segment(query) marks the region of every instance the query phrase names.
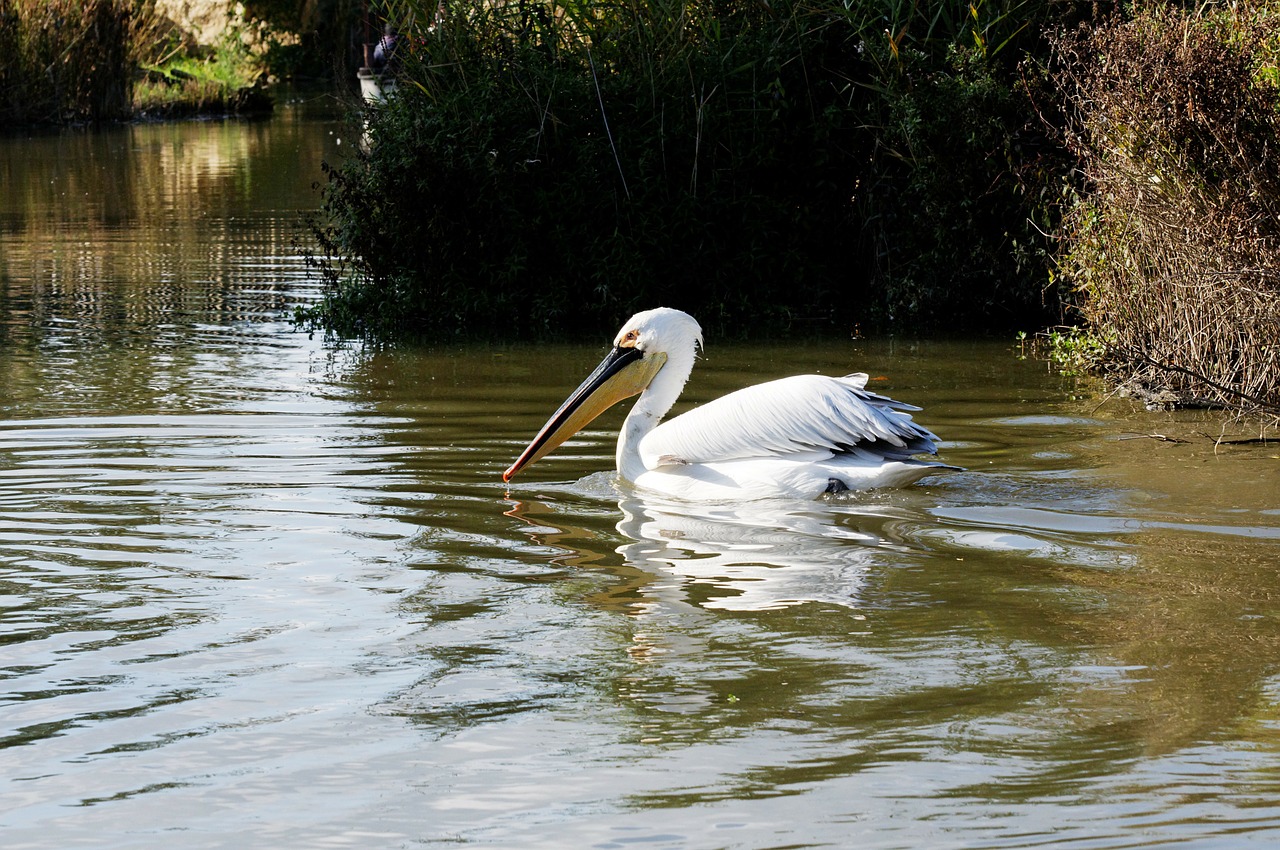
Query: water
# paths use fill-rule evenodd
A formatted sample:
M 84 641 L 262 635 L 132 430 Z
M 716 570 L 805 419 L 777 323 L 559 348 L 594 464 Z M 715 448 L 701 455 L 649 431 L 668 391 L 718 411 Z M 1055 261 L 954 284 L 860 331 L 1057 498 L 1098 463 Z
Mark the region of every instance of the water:
M 6 848 L 317 847 L 876 848 L 1270 846 L 1280 837 L 1280 455 L 1276 444 L 1216 444 L 1217 418 L 1135 411 L 994 342 L 872 340 L 730 345 L 713 339 L 686 393 L 692 402 L 787 372 L 868 370 L 877 389 L 925 406 L 921 419 L 945 438 L 945 459 L 968 469 L 906 490 L 817 503 L 684 507 L 619 489 L 608 475 L 618 411 L 505 488 L 499 474 L 599 355 L 612 327 L 595 347 L 515 345 L 373 352 L 293 332 L 288 312 L 318 294 L 305 275 L 298 211 L 315 207 L 318 163 L 351 143 L 325 111 L 297 102 L 264 123 L 199 122 L 0 140 L 0 820 Z

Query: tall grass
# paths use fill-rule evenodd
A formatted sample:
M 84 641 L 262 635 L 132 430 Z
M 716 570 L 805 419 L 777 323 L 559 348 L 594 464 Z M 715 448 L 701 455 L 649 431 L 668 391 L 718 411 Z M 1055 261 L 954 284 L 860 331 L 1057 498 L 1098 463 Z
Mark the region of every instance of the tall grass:
M 1144 395 L 1280 411 L 1280 150 L 1280 7 L 1273 3 L 1190 12 L 1163 6 L 1057 41 L 1057 72 L 1069 110 L 1070 137 L 1089 182 L 1066 223 L 1059 271 L 1078 292 L 1081 311 L 1102 343 L 1105 364 Z
M 5 124 L 78 120 L 103 120 L 127 115 L 130 110 L 132 73 L 131 50 L 131 30 L 139 3 L 134 0 L 0 0 L 0 118 Z
M 1023 321 L 1041 309 L 1026 191 L 1009 162 L 1022 155 L 1013 143 L 1031 112 L 1018 106 L 1013 45 L 1039 29 L 1028 24 L 1046 14 L 1046 2 L 963 3 L 657 0 L 448 4 L 399 0 L 384 7 L 411 45 L 398 97 L 370 117 L 368 151 L 329 168 L 319 262 L 332 294 L 311 318 L 344 334 L 480 333 L 609 326 L 629 310 L 662 302 L 694 311 L 707 323 L 729 331 L 808 320 L 849 328 L 860 323 L 969 319 L 984 325 Z

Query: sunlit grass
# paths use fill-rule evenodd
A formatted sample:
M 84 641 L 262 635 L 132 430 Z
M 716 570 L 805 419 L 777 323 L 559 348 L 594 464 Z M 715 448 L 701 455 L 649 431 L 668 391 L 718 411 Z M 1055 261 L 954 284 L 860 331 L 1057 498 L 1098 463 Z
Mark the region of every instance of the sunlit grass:
M 133 86 L 133 106 L 135 111 L 142 114 L 234 110 L 246 101 L 246 92 L 253 90 L 264 74 L 263 63 L 234 39 L 228 39 L 208 56 L 200 57 L 184 53 L 172 54 L 159 63 L 141 65 L 141 76 Z

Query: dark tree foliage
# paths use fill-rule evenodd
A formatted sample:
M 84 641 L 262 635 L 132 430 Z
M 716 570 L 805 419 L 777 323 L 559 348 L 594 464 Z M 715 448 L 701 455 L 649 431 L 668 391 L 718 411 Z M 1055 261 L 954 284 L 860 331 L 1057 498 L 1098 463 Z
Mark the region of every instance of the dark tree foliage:
M 891 44 L 882 31 L 838 7 L 701 0 L 693 3 L 623 2 L 606 15 L 558 16 L 535 4 L 479 8 L 447 18 L 411 42 L 397 96 L 370 115 L 365 151 L 328 169 L 318 265 L 330 284 L 329 296 L 309 319 L 342 335 L 390 336 L 548 332 L 574 327 L 611 327 L 632 311 L 662 304 L 685 309 L 723 333 L 804 323 L 843 329 L 880 324 L 1011 326 L 1041 318 L 1044 252 L 1018 162 L 1031 114 L 1011 64 L 991 61 L 991 53 L 901 37 Z

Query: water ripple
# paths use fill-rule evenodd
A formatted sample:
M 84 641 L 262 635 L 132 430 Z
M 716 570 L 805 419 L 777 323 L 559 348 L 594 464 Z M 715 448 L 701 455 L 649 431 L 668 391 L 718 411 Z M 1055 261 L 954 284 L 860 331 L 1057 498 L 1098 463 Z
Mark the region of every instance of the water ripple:
M 850 367 L 895 377 L 964 471 L 904 491 L 809 502 L 694 506 L 653 499 L 617 483 L 609 471 L 619 416 L 607 415 L 511 488 L 499 474 L 599 354 L 598 348 L 531 346 L 374 350 L 340 347 L 294 332 L 280 317 L 316 296 L 281 211 L 300 206 L 298 163 L 336 152 L 339 127 L 298 135 L 273 122 L 170 125 L 0 143 L 0 158 L 22 191 L 0 193 L 5 312 L 0 322 L 0 743 L 5 763 L 0 814 L 6 849 L 210 847 L 434 846 L 747 848 L 772 846 L 1001 847 L 1269 846 L 1278 835 L 1280 666 L 1274 449 L 1204 452 L 1191 443 L 1142 447 L 1116 437 L 1177 424 L 1073 400 L 1075 386 L 995 344 L 870 341 L 716 347 L 689 387 L 694 400 L 779 373 Z M 58 200 L 98 185 L 105 170 L 65 168 L 69 148 L 99 164 L 134 169 L 81 206 Z

